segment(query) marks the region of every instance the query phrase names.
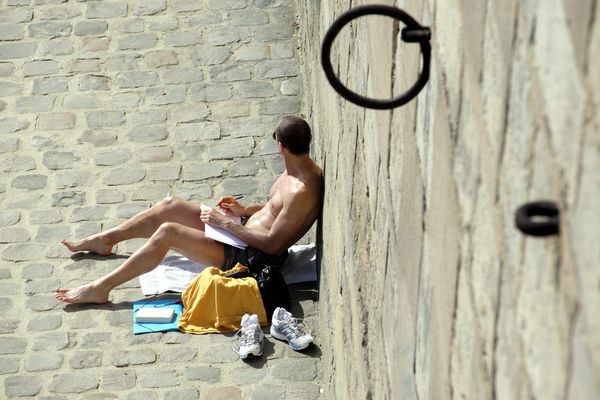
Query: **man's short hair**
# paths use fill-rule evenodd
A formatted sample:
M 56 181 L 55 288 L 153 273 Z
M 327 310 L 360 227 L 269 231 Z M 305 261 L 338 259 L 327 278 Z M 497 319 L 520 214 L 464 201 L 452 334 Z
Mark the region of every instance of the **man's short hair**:
M 312 140 L 311 130 L 309 124 L 302 118 L 294 116 L 285 116 L 280 122 L 275 133 L 279 142 L 294 155 L 303 155 L 309 153 L 311 138 Z

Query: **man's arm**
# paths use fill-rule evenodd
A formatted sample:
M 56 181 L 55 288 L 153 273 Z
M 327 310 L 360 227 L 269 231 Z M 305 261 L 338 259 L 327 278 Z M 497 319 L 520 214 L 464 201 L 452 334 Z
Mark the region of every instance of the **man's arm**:
M 248 217 L 252 215 L 264 207 L 264 205 L 260 204 L 254 204 L 246 206 L 242 206 L 234 197 L 230 196 L 225 196 L 220 199 L 216 204 L 225 211 L 226 215 L 232 215 L 242 217 Z
M 314 200 L 306 189 L 301 189 L 292 195 L 288 196 L 284 199 L 282 208 L 272 225 L 268 233 L 258 232 L 247 228 L 230 220 L 216 216 L 215 220 L 206 221 L 207 223 L 224 228 L 238 237 L 251 246 L 269 254 L 278 255 L 287 249 L 296 239 L 300 232 L 304 227 L 307 217 L 310 213 L 314 204 Z

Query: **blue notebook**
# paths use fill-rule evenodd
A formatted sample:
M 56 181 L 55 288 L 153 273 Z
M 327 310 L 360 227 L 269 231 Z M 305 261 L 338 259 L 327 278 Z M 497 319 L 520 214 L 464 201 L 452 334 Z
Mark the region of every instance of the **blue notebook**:
M 136 334 L 155 332 L 178 331 L 178 320 L 183 311 L 183 307 L 180 300 L 166 299 L 162 300 L 158 300 L 138 301 L 133 303 L 133 333 Z M 174 315 L 172 321 L 167 323 L 137 323 L 135 319 L 136 311 L 142 307 L 163 308 L 174 308 Z

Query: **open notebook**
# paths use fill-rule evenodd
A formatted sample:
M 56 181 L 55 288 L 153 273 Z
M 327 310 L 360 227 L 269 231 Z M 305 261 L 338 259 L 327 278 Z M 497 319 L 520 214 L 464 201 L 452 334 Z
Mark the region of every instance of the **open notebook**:
M 214 227 L 208 224 L 205 224 L 205 236 L 212 239 L 238 248 L 243 249 L 247 247 L 247 243 L 246 243 L 230 232 L 220 228 Z M 241 223 L 241 217 L 226 216 L 238 223 Z M 201 203 L 201 209 L 204 211 L 210 210 L 212 208 Z M 220 212 L 224 214 L 222 211 L 217 209 Z

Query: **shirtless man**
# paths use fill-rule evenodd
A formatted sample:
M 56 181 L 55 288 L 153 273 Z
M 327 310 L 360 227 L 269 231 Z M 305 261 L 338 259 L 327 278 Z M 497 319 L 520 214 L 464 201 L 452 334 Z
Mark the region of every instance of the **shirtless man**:
M 268 262 L 280 266 L 287 255 L 287 250 L 305 234 L 317 218 L 322 205 L 322 170 L 308 155 L 311 138 L 310 127 L 303 119 L 296 117 L 286 117 L 281 120 L 273 134 L 285 163 L 285 170 L 271 188 L 268 202 L 264 205 L 243 206 L 230 196 L 222 197 L 217 204 L 228 214 L 248 218 L 244 225 L 237 224 L 216 210 L 202 211 L 198 204 L 171 197 L 167 198 L 116 227 L 76 242 L 65 240 L 60 242 L 73 252 L 88 251 L 107 256 L 118 242 L 134 238 L 149 238 L 149 240 L 119 267 L 106 275 L 88 284 L 72 289 L 58 289 L 55 294 L 56 298 L 67 303 L 106 303 L 113 288 L 155 268 L 163 259 L 170 249 L 177 251 L 196 263 L 219 266 L 226 271 L 238 262 L 247 263 L 248 258 L 259 255 Z M 250 245 L 247 249 L 241 250 L 207 238 L 204 232 L 205 224 L 226 229 Z

